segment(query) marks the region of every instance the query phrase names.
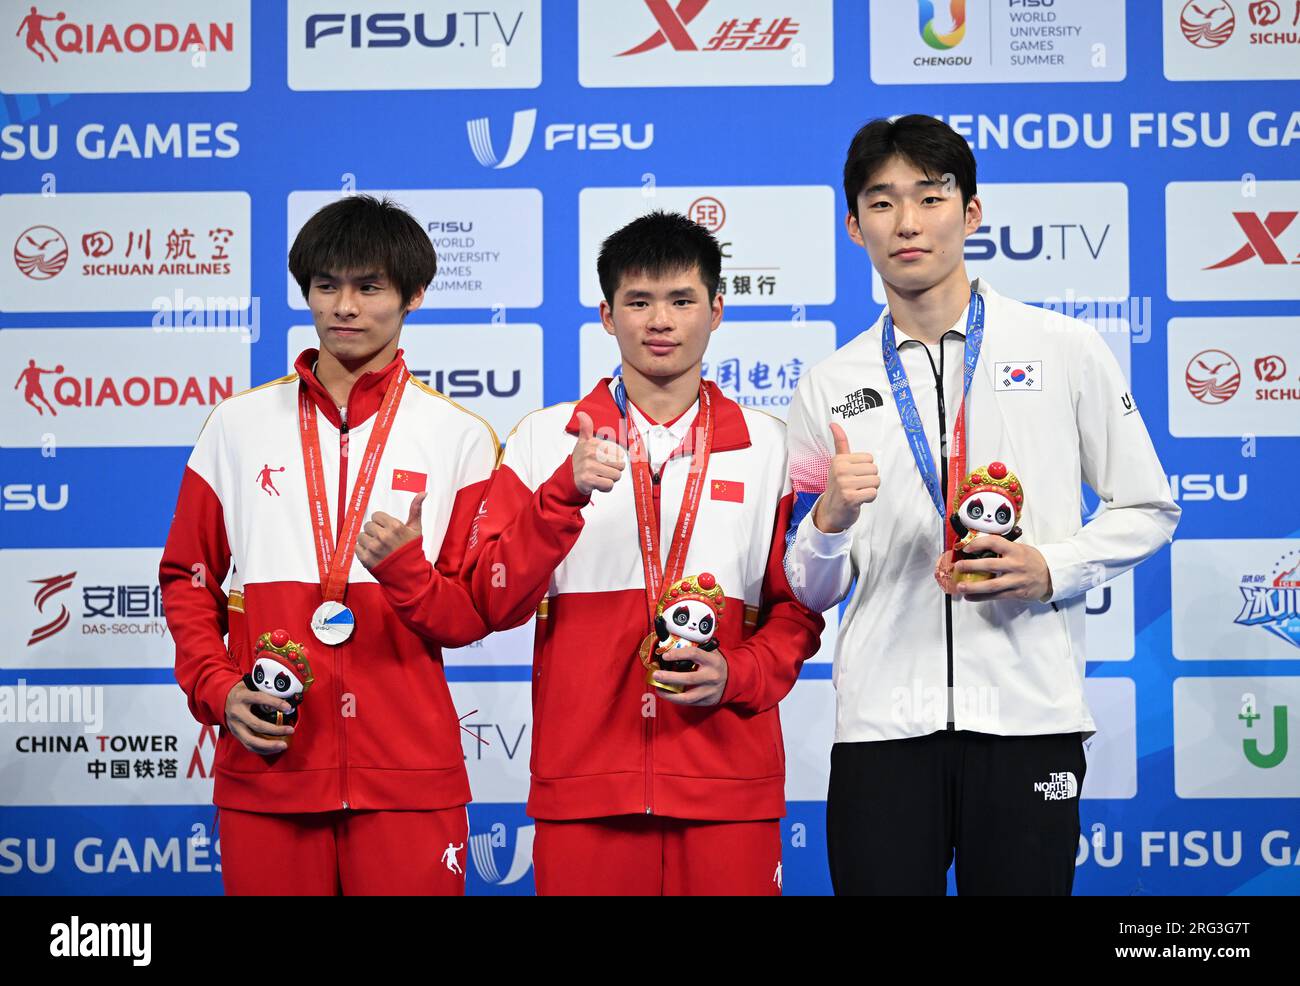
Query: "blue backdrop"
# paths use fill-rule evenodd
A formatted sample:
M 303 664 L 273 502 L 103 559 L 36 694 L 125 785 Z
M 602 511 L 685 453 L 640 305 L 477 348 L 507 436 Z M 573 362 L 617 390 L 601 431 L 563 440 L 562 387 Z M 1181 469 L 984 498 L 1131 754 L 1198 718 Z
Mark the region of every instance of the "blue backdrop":
M 1077 893 L 1289 894 L 1300 890 L 1300 757 L 1285 740 L 1300 729 L 1300 658 L 1294 570 L 1300 339 L 1300 13 L 1296 3 L 1210 4 L 1005 0 L 784 3 L 765 0 L 491 2 L 473 14 L 452 3 L 38 3 L 44 42 L 32 41 L 27 0 L 0 4 L 2 59 L 0 246 L 15 245 L 0 277 L 0 367 L 9 377 L 2 449 L 0 703 L 0 886 L 8 893 L 219 893 L 210 786 L 211 738 L 191 722 L 170 673 L 170 644 L 150 595 L 188 448 L 215 399 L 284 374 L 310 323 L 287 282 L 285 259 L 296 228 L 317 205 L 353 190 L 390 190 L 426 224 L 442 258 L 441 283 L 405 330 L 411 367 L 493 422 L 501 436 L 529 408 L 571 399 L 617 362 L 597 333 L 589 287 L 597 238 L 647 207 L 687 208 L 728 244 L 726 327 L 707 370 L 738 398 L 781 414 L 798 372 L 871 325 L 881 307 L 866 256 L 844 235 L 840 167 L 851 134 L 869 118 L 922 111 L 951 121 L 975 146 L 988 229 L 968 247 L 969 265 L 1002 292 L 1037 304 L 1113 298 L 1103 309 L 1081 305 L 1127 365 L 1138 404 L 1185 511 L 1175 544 L 1090 601 L 1102 629 L 1087 669 L 1099 727 L 1084 793 Z M 517 634 L 447 658 L 455 696 L 473 728 L 464 735 L 472 785 L 469 892 L 532 893 L 526 795 L 528 638 Z M 828 647 L 808 666 L 784 717 L 792 765 L 784 872 L 786 893 L 829 893 L 824 847 L 824 782 L 831 716 Z M 212 325 L 210 296 L 235 297 L 238 326 Z M 71 687 L 86 705 L 60 721 L 45 703 Z M 159 378 L 199 381 L 199 398 L 173 401 Z M 167 321 L 173 308 L 197 310 L 187 330 Z

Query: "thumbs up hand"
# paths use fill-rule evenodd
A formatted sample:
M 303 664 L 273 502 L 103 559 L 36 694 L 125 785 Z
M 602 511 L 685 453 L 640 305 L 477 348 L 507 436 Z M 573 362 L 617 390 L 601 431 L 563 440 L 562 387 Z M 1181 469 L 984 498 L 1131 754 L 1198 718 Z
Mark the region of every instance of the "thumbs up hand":
M 834 453 L 828 472 L 826 490 L 817 502 L 813 518 L 814 525 L 824 533 L 837 533 L 847 530 L 856 522 L 862 506 L 875 500 L 880 483 L 879 472 L 870 453 L 852 453 L 845 431 L 839 424 L 832 422 L 830 426 L 834 443 Z
M 371 570 L 392 553 L 408 542 L 422 537 L 421 512 L 427 492 L 421 492 L 414 497 L 405 523 L 392 516 L 380 511 L 375 512 L 359 534 L 355 551 L 356 556 L 367 569 Z
M 579 435 L 571 458 L 575 483 L 581 493 L 589 497 L 596 490 L 609 492 L 622 474 L 625 465 L 623 449 L 615 442 L 595 437 L 592 419 L 586 412 L 578 412 Z

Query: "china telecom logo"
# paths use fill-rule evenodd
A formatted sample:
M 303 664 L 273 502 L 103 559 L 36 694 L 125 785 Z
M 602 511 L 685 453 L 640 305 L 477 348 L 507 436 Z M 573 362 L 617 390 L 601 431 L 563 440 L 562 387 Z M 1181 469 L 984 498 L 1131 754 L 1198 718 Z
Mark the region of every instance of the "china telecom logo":
M 947 50 L 957 46 L 963 40 L 965 32 L 965 0 L 950 0 L 949 9 L 953 27 L 951 31 L 941 34 L 936 31 L 934 25 L 934 0 L 918 0 L 919 31 L 922 38 L 929 46 L 938 50 Z

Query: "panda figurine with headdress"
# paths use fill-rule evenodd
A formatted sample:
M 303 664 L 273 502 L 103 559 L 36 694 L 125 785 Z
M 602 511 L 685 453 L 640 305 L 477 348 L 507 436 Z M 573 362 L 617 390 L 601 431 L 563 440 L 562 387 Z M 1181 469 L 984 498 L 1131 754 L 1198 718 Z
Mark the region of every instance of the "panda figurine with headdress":
M 958 538 L 951 555 L 952 564 L 964 559 L 999 557 L 996 551 L 967 552 L 965 547 L 982 535 L 999 535 L 1010 541 L 1016 541 L 1023 533 L 1018 525 L 1024 502 L 1024 490 L 1018 478 L 1001 462 L 994 462 L 987 466 L 973 470 L 957 488 L 957 501 L 949 521 Z M 964 572 L 954 575 L 955 581 L 982 581 L 994 577 L 990 572 Z
M 662 690 L 679 693 L 684 690 L 681 686 L 665 684 L 654 679 L 653 671 L 690 672 L 698 668 L 690 659 L 674 660 L 671 652 L 692 647 L 707 651 L 715 650 L 720 645 L 714 636 L 725 602 L 723 591 L 712 574 L 707 572 L 696 576 L 688 576 L 672 584 L 663 594 L 657 607 L 654 632 L 646 637 L 640 648 L 642 664 L 647 668 L 647 682 Z
M 270 724 L 296 726 L 299 719 L 299 706 L 314 680 L 308 660 L 306 648 L 290 640 L 288 632 L 282 629 L 261 634 L 256 644 L 253 666 L 243 679 L 249 689 L 262 692 L 289 703 L 293 708 L 288 713 L 263 705 L 251 705 L 254 716 Z M 261 738 L 290 742 L 291 735 L 275 736 L 256 734 Z

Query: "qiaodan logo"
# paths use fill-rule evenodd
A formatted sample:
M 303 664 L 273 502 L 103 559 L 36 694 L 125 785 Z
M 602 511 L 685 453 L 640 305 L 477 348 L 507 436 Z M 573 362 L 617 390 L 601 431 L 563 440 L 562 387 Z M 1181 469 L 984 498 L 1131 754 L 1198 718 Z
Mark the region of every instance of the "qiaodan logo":
M 934 29 L 934 0 L 918 0 L 919 31 L 923 40 L 931 47 L 940 50 L 948 50 L 958 45 L 964 39 L 965 29 L 965 0 L 950 0 L 949 9 L 953 27 L 949 32 L 941 34 Z
M 1284 705 L 1273 706 L 1273 740 L 1271 752 L 1265 753 L 1261 751 L 1258 739 L 1252 736 L 1243 739 L 1242 743 L 1244 756 L 1254 766 L 1265 769 L 1276 767 L 1284 761 L 1288 752 L 1288 707 Z M 1254 694 L 1247 693 L 1242 696 L 1242 709 L 1237 718 L 1246 723 L 1247 730 L 1253 730 L 1255 722 L 1263 717 L 1256 709 L 1256 700 Z

